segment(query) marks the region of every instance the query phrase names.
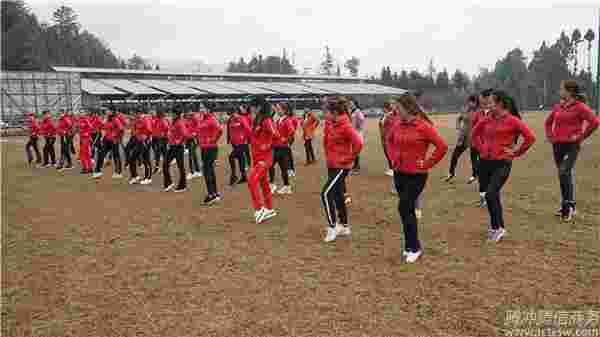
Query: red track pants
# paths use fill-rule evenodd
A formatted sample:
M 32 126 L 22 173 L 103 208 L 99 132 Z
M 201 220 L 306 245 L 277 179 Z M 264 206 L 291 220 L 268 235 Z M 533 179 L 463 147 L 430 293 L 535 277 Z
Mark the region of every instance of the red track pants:
M 92 170 L 91 149 L 91 138 L 87 137 L 83 138 L 80 138 L 80 158 L 82 166 L 83 169 L 87 171 Z
M 260 194 L 259 188 L 263 187 L 262 188 L 262 192 L 264 197 L 264 206 L 268 209 L 273 209 L 272 194 L 270 187 L 268 174 L 270 166 L 265 161 L 255 162 L 251 170 L 248 180 L 248 184 L 249 190 L 251 194 L 253 205 L 255 210 L 260 210 L 263 206 Z

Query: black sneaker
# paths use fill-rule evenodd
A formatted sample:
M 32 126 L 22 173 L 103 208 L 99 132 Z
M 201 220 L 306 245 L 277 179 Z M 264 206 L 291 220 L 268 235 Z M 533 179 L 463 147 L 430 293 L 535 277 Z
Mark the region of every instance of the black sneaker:
M 219 194 L 215 194 L 215 195 L 207 197 L 204 202 L 206 205 L 210 205 L 220 201 L 221 199 L 220 195 Z
M 561 211 L 561 217 L 562 221 L 569 222 L 573 221 L 574 220 L 575 212 L 575 208 L 572 206 L 567 206 L 562 210 Z

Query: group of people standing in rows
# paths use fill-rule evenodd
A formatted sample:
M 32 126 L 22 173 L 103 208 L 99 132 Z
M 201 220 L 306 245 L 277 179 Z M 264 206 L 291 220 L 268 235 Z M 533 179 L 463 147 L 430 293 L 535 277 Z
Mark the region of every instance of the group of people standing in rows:
M 113 178 L 122 178 L 121 150 L 126 130 L 130 128 L 131 134 L 124 148 L 125 162 L 130 172 L 130 184 L 150 184 L 153 175 L 162 172 L 164 191 L 184 192 L 187 180 L 204 175 L 207 192 L 205 205 L 221 201 L 222 195 L 218 192 L 215 168 L 221 136 L 226 133 L 227 142 L 232 147 L 229 156 L 231 186 L 247 183 L 254 210 L 254 219 L 258 224 L 277 215 L 273 205 L 273 193 L 292 194 L 290 178 L 296 176 L 292 148 L 297 128 L 302 127 L 307 166 L 317 162 L 312 142 L 322 121 L 313 111 L 307 111 L 302 120 L 295 117 L 293 109 L 288 102 L 272 103 L 261 97 L 253 97 L 232 112 L 223 127 L 210 108 L 194 109 L 201 112 L 187 112 L 184 106 L 173 109 L 174 120 L 167 119 L 163 110 L 151 115 L 139 111 L 131 122 L 123 113 L 108 112 L 104 121 L 99 115 L 84 113 L 76 117 L 64 111 L 56 124 L 47 112 L 40 126 L 31 115 L 31 137 L 26 147 L 29 163 L 33 163 L 32 147 L 36 154 L 36 163 L 63 170 L 72 168 L 73 138 L 77 125 L 79 130 L 79 154 L 83 174 L 91 174 L 94 179 L 102 178 L 105 159 L 110 155 L 114 164 Z M 467 149 L 471 151 L 472 174 L 467 183 L 479 182 L 480 205 L 488 209 L 490 220 L 488 239 L 493 242 L 499 242 L 506 233 L 500 194 L 511 172 L 513 160 L 523 156 L 536 141 L 535 135 L 519 115 L 516 102 L 505 91 L 489 89 L 468 98 L 467 108 L 457 119 L 458 141 L 452 155 L 447 182 L 455 179 L 458 160 Z M 379 121 L 381 140 L 389 168 L 385 173 L 393 177 L 394 187 L 399 197 L 398 209 L 403 226 L 405 242 L 403 255 L 407 263 L 415 263 L 424 251 L 418 237 L 418 223 L 421 199 L 428 179 L 428 172 L 442 160 L 448 151 L 448 146 L 413 94 L 407 93 L 386 99 L 383 116 Z M 320 193 L 327 224 L 324 242 L 332 242 L 339 236 L 351 236 L 347 207 L 349 200 L 345 178 L 360 171 L 360 154 L 364 146 L 365 118 L 354 101 L 346 97 L 322 97 L 320 104 L 324 122 L 322 139 L 328 178 Z M 553 145 L 555 162 L 558 168 L 562 199 L 559 214 L 564 220 L 573 220 L 576 205 L 573 171 L 581 143 L 597 129 L 600 123 L 587 104 L 576 81 L 563 81 L 560 91 L 560 101 L 545 121 L 546 136 Z M 54 147 L 56 136 L 60 136 L 61 160 L 56 166 Z M 179 173 L 178 184 L 173 182 L 170 172 L 171 163 L 176 163 Z M 45 138 L 43 163 L 39 153 L 37 143 L 40 136 Z M 282 187 L 275 185 L 276 165 L 280 170 Z M 190 172 L 186 174 L 184 155 L 188 153 Z M 197 163 L 196 146 L 200 147 L 202 167 Z M 143 179 L 136 173 L 139 165 L 145 166 Z

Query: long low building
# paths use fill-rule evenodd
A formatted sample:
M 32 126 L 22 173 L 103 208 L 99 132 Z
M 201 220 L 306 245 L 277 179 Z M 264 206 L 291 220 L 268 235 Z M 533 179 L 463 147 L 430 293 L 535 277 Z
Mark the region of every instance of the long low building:
M 403 94 L 406 90 L 369 83 L 361 78 L 313 75 L 291 75 L 244 73 L 178 73 L 163 71 L 70 67 L 56 66 L 51 73 L 13 72 L 2 72 L 2 120 L 22 119 L 22 115 L 27 112 L 40 112 L 44 110 L 57 111 L 61 109 L 77 110 L 83 107 L 95 107 L 107 103 L 118 104 L 122 102 L 172 102 L 183 101 L 187 102 L 213 100 L 218 101 L 236 100 L 248 95 L 264 95 L 275 99 L 310 100 L 325 95 L 350 95 L 367 105 L 371 102 L 380 101 L 382 96 Z

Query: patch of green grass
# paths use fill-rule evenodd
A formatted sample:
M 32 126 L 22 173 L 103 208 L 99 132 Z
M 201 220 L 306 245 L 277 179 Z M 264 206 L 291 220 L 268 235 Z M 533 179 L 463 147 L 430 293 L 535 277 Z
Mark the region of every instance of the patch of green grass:
M 32 329 L 32 336 L 36 337 L 49 336 L 64 336 L 64 322 L 57 320 L 48 321 L 44 320 L 34 320 L 31 327 Z
M 433 307 L 431 304 L 423 302 L 424 303 L 421 303 L 417 304 L 416 311 L 416 317 L 418 321 L 424 322 L 424 323 L 433 319 L 433 313 L 434 315 Z
M 383 316 L 384 320 L 393 322 L 399 320 L 402 316 L 402 312 L 400 304 L 394 303 L 388 303 L 390 304 L 385 304 L 383 310 Z
M 319 278 L 319 274 L 316 272 L 311 272 L 313 271 L 304 273 L 303 278 L 305 286 L 310 289 L 315 289 L 319 287 L 320 282 Z
M 225 256 L 225 242 L 223 238 L 209 238 L 211 239 L 207 239 L 208 243 L 208 255 L 211 256 Z
M 252 256 L 248 256 L 242 255 L 240 258 L 240 270 L 247 273 L 254 272 L 256 268 L 256 257 Z
M 381 226 L 371 225 L 356 225 L 351 229 L 353 230 L 352 237 L 352 242 L 351 242 L 353 254 L 356 256 L 368 256 L 373 249 L 382 250 L 378 243 L 383 241 L 383 229 Z
M 160 274 L 157 272 L 149 271 L 142 273 L 142 283 L 145 288 L 151 289 L 155 289 L 159 286 L 160 282 Z

